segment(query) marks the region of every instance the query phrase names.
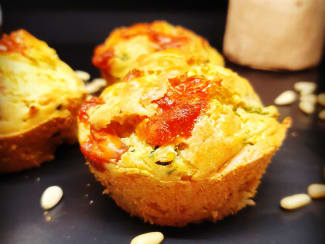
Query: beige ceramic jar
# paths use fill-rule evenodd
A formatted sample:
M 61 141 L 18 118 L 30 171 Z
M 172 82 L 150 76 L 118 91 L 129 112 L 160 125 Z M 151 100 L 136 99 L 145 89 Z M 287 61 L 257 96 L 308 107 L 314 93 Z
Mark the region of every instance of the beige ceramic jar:
M 265 70 L 299 70 L 311 67 L 317 65 L 320 61 L 322 56 L 325 33 L 325 0 L 229 0 L 229 4 L 225 36 L 224 37 L 224 53 L 227 58 L 232 61 L 239 64 Z

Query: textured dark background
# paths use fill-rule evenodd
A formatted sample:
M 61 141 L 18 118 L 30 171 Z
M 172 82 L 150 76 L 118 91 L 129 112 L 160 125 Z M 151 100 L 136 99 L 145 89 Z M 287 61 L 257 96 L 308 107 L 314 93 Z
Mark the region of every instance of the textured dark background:
M 281 119 L 290 115 L 294 121 L 284 145 L 273 159 L 264 177 L 255 200 L 257 205 L 246 209 L 215 224 L 207 223 L 180 228 L 172 228 L 153 226 L 144 223 L 119 209 L 109 197 L 101 195 L 102 188 L 93 178 L 84 164 L 84 160 L 77 145 L 60 147 L 53 162 L 46 163 L 42 167 L 15 174 L 0 176 L 0 240 L 1 244 L 92 243 L 128 243 L 135 235 L 150 231 L 162 231 L 165 235 L 165 244 L 182 243 L 190 244 L 205 243 L 307 243 L 318 244 L 325 243 L 325 200 L 314 200 L 310 205 L 295 211 L 287 212 L 279 208 L 279 201 L 283 197 L 291 194 L 305 192 L 308 185 L 317 182 L 323 182 L 321 170 L 325 163 L 325 122 L 318 120 L 317 115 L 307 116 L 299 111 L 296 103 L 291 106 L 280 107 Z M 99 75 L 97 71 L 91 64 L 91 58 L 94 46 L 103 41 L 112 29 L 119 26 L 158 19 L 165 19 L 172 23 L 185 26 L 206 37 L 212 45 L 221 50 L 225 24 L 227 1 L 116 1 L 112 2 L 90 1 L 85 2 L 75 1 L 59 1 L 36 3 L 36 1 L 13 1 L 0 1 L 4 12 L 4 24 L 3 29 L 7 32 L 23 27 L 56 49 L 60 57 L 75 69 L 81 69 L 90 72 L 94 78 Z M 296 72 L 283 72 L 279 73 L 259 71 L 237 66 L 228 62 L 229 66 L 251 81 L 265 104 L 269 105 L 280 92 L 292 88 L 295 82 L 301 80 L 311 80 L 317 82 L 319 87 L 317 92 L 325 91 L 325 63 L 313 69 Z M 51 222 L 46 222 L 39 204 L 40 196 L 43 190 L 50 185 L 60 185 L 64 191 L 64 197 L 61 203 L 48 213 L 52 218 Z
M 131 0 L 125 0 L 113 1 L 109 0 L 105 1 L 97 0 L 88 1 L 72 0 L 41 1 L 32 0 L 28 1 L 12 0 L 2 0 L 1 3 L 3 5 L 8 9 L 28 8 L 31 9 L 39 8 L 62 9 L 67 9 L 69 8 L 74 10 L 79 9 L 93 9 L 122 10 L 126 10 L 128 9 L 133 11 L 141 9 L 144 10 L 168 10 L 166 11 L 175 10 L 193 9 L 196 10 L 219 9 L 225 9 L 227 5 L 228 1 L 226 0 L 208 1 L 210 0 L 166 0 L 162 1 L 142 0 L 133 1 Z

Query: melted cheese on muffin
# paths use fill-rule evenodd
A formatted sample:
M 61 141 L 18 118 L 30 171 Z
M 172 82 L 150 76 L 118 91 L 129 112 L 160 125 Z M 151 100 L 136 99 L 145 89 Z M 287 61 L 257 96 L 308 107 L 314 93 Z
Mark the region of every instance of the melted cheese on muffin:
M 175 66 L 168 72 L 164 72 L 158 68 L 154 69 L 139 65 L 138 69 L 130 72 L 121 82 L 106 88 L 100 97 L 85 105 L 80 118 L 80 131 L 79 138 L 82 150 L 89 162 L 100 170 L 117 167 L 156 177 L 163 180 L 174 180 L 187 178 L 198 179 L 205 177 L 210 177 L 226 167 L 228 163 L 234 157 L 248 144 L 256 144 L 258 140 L 266 138 L 281 126 L 276 120 L 277 112 L 274 107 L 264 107 L 248 81 L 227 69 L 207 64 L 199 66 L 186 66 L 187 72 L 183 73 L 185 68 Z
M 55 51 L 44 42 L 37 39 L 24 30 L 19 30 L 8 35 L 4 34 L 0 42 L 0 138 L 16 136 L 26 132 L 54 118 L 62 118 L 70 116 L 70 112 L 67 108 L 82 101 L 85 93 L 84 86 L 81 80 L 79 80 L 72 69 L 66 64 L 59 59 Z
M 104 43 L 96 47 L 93 58 L 93 64 L 100 69 L 102 74 L 108 81 L 113 82 L 118 81 L 128 73 L 137 60 L 139 58 L 152 53 L 164 50 L 180 50 L 185 57 L 187 62 L 192 65 L 200 63 L 209 63 L 222 66 L 224 65 L 224 61 L 221 55 L 213 48 L 209 44 L 205 39 L 186 29 L 180 26 L 174 26 L 164 21 L 156 21 L 152 23 L 142 23 L 133 25 L 129 27 L 122 27 L 115 30 L 111 33 Z

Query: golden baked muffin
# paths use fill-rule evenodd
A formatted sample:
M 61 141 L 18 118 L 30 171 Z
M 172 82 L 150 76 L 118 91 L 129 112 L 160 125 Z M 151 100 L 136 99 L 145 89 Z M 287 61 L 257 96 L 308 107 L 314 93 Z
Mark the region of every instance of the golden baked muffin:
M 76 76 L 74 71 L 66 64 L 60 60 L 55 51 L 44 42 L 39 40 L 24 30 L 18 30 L 8 35 L 4 34 L 0 41 L 0 156 L 0 172 L 10 172 L 38 166 L 43 162 L 54 159 L 53 154 L 57 146 L 63 142 L 71 143 L 75 141 L 77 125 L 76 116 L 85 96 L 84 84 Z
M 103 44 L 99 45 L 95 48 L 94 55 L 92 60 L 94 65 L 99 68 L 103 77 L 110 83 L 118 81 L 128 73 L 136 61 L 141 56 L 168 49 L 177 49 L 181 51 L 186 58 L 189 64 L 206 63 L 223 66 L 224 62 L 223 58 L 214 48 L 210 46 L 207 40 L 191 31 L 180 26 L 174 26 L 164 21 L 155 21 L 151 23 L 141 23 L 126 27 L 117 28 L 111 33 Z
M 105 89 L 101 95 L 85 103 L 79 112 L 79 140 L 82 152 L 87 160 L 90 170 L 105 188 L 104 193 L 109 194 L 122 209 L 153 224 L 172 226 L 183 226 L 191 222 L 206 220 L 216 221 L 243 208 L 255 194 L 261 178 L 273 154 L 277 151 L 285 137 L 286 131 L 290 124 L 290 119 L 285 119 L 281 124 L 277 120 L 277 111 L 274 106 L 264 107 L 248 81 L 228 69 L 210 64 L 198 66 L 188 66 L 183 55 L 166 51 L 163 55 L 153 54 L 136 69 L 131 71 L 119 82 Z M 168 60 L 171 67 L 158 65 L 164 60 Z

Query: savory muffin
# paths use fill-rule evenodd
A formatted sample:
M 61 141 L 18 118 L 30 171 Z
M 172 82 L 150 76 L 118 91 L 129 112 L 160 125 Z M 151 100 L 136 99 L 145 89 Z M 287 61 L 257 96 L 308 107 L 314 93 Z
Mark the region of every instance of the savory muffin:
M 224 61 L 221 55 L 213 48 L 209 44 L 207 40 L 189 30 L 179 26 L 174 26 L 164 21 L 155 21 L 152 23 L 141 23 L 133 25 L 129 27 L 124 27 L 118 28 L 111 33 L 103 44 L 99 45 L 95 48 L 94 55 L 92 60 L 94 65 L 99 68 L 103 77 L 110 83 L 118 81 L 126 75 L 139 57 L 145 55 L 167 49 L 177 49 L 181 51 L 186 58 L 188 63 L 192 64 L 201 63 L 208 63 L 224 66 Z
M 55 51 L 44 42 L 39 40 L 24 30 L 18 30 L 8 35 L 4 34 L 0 41 L 0 156 L 0 172 L 10 172 L 38 166 L 43 162 L 54 158 L 53 154 L 57 146 L 63 142 L 73 143 L 76 139 L 76 132 L 77 126 L 76 115 L 85 96 L 84 85 L 76 76 L 74 71 L 66 64 L 60 60 Z
M 203 220 L 215 221 L 242 209 L 255 194 L 261 178 L 273 154 L 277 151 L 285 137 L 291 119 L 285 119 L 281 124 L 277 120 L 277 111 L 275 107 L 264 107 L 248 81 L 227 69 L 209 64 L 198 66 L 182 66 L 182 55 L 164 54 L 169 57 L 171 63 L 175 66 L 165 73 L 166 67 L 157 67 L 141 66 L 131 71 L 119 82 L 105 89 L 101 95 L 85 103 L 79 113 L 79 140 L 82 152 L 87 160 L 90 170 L 106 189 L 104 193 L 109 194 L 122 209 L 153 224 L 176 226 L 183 226 L 191 222 L 199 222 Z M 155 59 L 150 60 L 154 63 L 159 62 Z

